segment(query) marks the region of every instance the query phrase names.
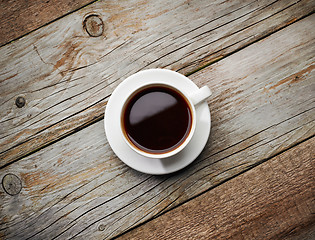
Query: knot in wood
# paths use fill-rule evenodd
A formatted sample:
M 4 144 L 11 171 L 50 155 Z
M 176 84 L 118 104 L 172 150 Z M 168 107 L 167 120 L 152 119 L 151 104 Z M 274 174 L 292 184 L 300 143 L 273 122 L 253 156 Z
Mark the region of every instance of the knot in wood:
M 104 25 L 102 20 L 99 16 L 95 15 L 90 15 L 85 18 L 83 25 L 84 28 L 91 37 L 97 37 L 101 36 L 104 30 Z
M 104 231 L 105 229 L 105 225 L 104 224 L 100 224 L 98 227 L 99 232 L 100 231 Z
M 24 97 L 19 96 L 18 98 L 17 96 L 15 103 L 18 108 L 20 108 L 24 107 L 26 102 Z
M 22 187 L 22 183 L 21 180 L 15 175 L 10 173 L 4 176 L 2 180 L 2 184 L 3 188 L 7 194 L 12 195 L 12 196 L 17 194 L 21 191 Z

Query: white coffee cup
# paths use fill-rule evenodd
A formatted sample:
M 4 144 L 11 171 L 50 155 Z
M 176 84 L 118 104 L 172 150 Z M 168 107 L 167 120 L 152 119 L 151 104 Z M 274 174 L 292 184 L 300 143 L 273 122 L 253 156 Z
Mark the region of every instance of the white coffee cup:
M 130 89 L 130 93 L 126 96 L 123 97 L 123 102 L 122 107 L 120 110 L 120 129 L 124 140 L 129 147 L 140 155 L 150 158 L 156 158 L 161 159 L 173 156 L 184 149 L 190 141 L 194 134 L 196 127 L 197 120 L 196 117 L 196 106 L 200 103 L 205 101 L 211 94 L 210 89 L 206 86 L 191 92 L 185 92 L 181 90 L 179 86 L 173 85 L 171 79 L 174 78 L 187 78 L 187 77 L 174 71 L 163 69 L 150 69 L 148 70 L 141 71 L 128 77 L 128 81 L 132 80 L 136 83 L 134 88 Z M 186 126 L 189 131 L 185 137 L 173 147 L 163 150 L 155 151 L 151 151 L 146 148 L 139 147 L 139 146 L 130 135 L 126 129 L 125 120 L 128 116 L 126 116 L 126 109 L 134 98 L 145 91 L 149 91 L 158 88 L 168 89 L 170 92 L 174 92 L 180 95 L 185 101 L 190 110 L 190 124 Z M 169 124 L 168 122 L 163 124 Z

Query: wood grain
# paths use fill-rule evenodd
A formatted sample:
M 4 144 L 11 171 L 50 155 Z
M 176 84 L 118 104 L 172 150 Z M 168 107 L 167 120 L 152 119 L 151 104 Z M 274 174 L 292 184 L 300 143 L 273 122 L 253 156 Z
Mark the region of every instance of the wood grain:
M 45 0 L 47 1 L 39 0 L 34 0 L 30 1 L 26 0 L 21 0 L 17 1 L 13 0 L 2 0 L 0 3 L 0 37 L 0 46 L 29 33 L 49 23 L 66 14 L 68 14 L 94 1 L 91 0 Z
M 310 229 L 315 230 L 315 210 L 314 206 L 315 196 L 315 180 L 314 176 L 315 168 L 315 137 L 283 153 L 231 180 L 205 193 L 193 200 L 141 226 L 122 236 L 118 239 L 191 239 L 251 239 L 255 240 L 296 238 L 306 231 L 310 232 L 307 239 L 314 239 L 315 233 L 307 230 Z
M 160 176 L 152 176 L 139 173 L 125 166 L 112 152 L 104 134 L 103 121 L 98 122 L 0 170 L 0 178 L 10 172 L 21 178 L 23 188 L 18 195 L 11 196 L 0 190 L 0 213 L 1 218 L 0 233 L 8 238 L 53 239 L 66 239 L 71 237 L 79 239 L 105 239 L 116 236 L 137 225 L 174 207 L 248 169 L 315 135 L 314 66 L 314 37 L 313 24 L 315 15 L 312 15 L 190 76 L 199 86 L 206 84 L 214 91 L 209 103 L 212 114 L 212 127 L 209 141 L 200 156 L 188 167 L 172 175 Z
M 183 1 L 170 1 L 157 2 L 152 0 L 139 2 L 135 0 L 121 1 L 108 0 L 95 2 L 87 7 L 38 30 L 19 40 L 0 48 L 0 98 L 1 109 L 0 150 L 1 166 L 5 166 L 32 152 L 37 150 L 94 122 L 102 120 L 105 105 L 114 88 L 126 77 L 142 69 L 160 67 L 171 69 L 187 74 L 207 64 L 224 57 L 266 36 L 312 12 L 315 7 L 315 2 L 310 0 L 254 1 L 250 0 L 242 1 Z M 105 32 L 99 37 L 89 37 L 82 26 L 85 16 L 96 13 L 103 19 Z M 15 99 L 19 96 L 26 98 L 26 105 L 22 108 L 15 107 Z

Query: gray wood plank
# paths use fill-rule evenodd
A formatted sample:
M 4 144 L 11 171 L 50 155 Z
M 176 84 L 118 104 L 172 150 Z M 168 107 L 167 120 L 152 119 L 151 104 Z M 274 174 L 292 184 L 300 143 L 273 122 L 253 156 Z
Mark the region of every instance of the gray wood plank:
M 315 132 L 314 69 L 314 33 L 313 26 L 315 15 L 312 15 L 190 76 L 199 86 L 206 84 L 214 91 L 209 103 L 212 114 L 212 128 L 209 141 L 200 156 L 188 167 L 174 174 L 165 176 L 151 176 L 134 171 L 123 164 L 112 152 L 104 134 L 103 121 L 98 122 L 0 170 L 0 178 L 9 173 L 13 173 L 22 180 L 22 191 L 13 197 L 0 190 L 0 214 L 1 218 L 0 234 L 9 238 L 30 239 L 48 238 L 65 239 L 71 237 L 81 239 L 102 239 L 115 236 L 185 201 L 274 156 L 300 142 L 313 136 Z
M 121 1 L 107 0 L 109 1 L 99 1 L 61 19 L 12 43 L 0 48 L 0 101 L 1 107 L 0 120 L 1 124 L 0 135 L 0 166 L 4 166 L 59 139 L 103 118 L 103 109 L 113 89 L 124 79 L 131 74 L 146 68 L 163 67 L 187 74 L 205 65 L 222 58 L 307 15 L 315 9 L 315 2 L 311 0 L 247 1 L 183 1 L 168 1 L 158 2 L 153 0 L 140 2 L 135 0 Z M 82 25 L 86 16 L 91 13 L 100 15 L 104 23 L 104 33 L 99 37 L 89 37 Z M 15 102 L 18 97 L 25 97 L 26 105 L 21 108 L 16 107 Z
M 0 46 L 1 46 L 30 32 L 45 25 L 50 22 L 55 20 L 63 16 L 81 8 L 86 5 L 92 2 L 94 0 L 49 0 L 45 1 L 39 0 L 34 0 L 30 1 L 26 0 L 13 1 L 7 0 L 9 1 L 0 1 L 0 37 Z
M 126 239 L 131 240 L 144 239 L 148 240 L 163 239 L 171 240 L 184 239 L 222 239 L 253 240 L 278 239 L 293 240 L 310 240 L 315 238 L 315 219 L 314 212 L 315 180 L 314 176 L 315 168 L 314 160 L 315 148 L 315 137 L 298 145 L 246 172 L 165 214 L 121 236 L 119 240 Z

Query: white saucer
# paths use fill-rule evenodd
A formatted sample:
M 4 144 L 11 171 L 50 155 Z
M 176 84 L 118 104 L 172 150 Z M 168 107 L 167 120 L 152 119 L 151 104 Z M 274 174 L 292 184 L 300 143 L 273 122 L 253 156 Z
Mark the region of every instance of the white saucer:
M 191 93 L 199 88 L 190 80 L 186 77 L 180 74 L 170 70 L 160 69 L 149 69 L 137 73 L 129 77 L 120 84 L 113 92 L 106 106 L 104 123 L 107 139 L 111 147 L 117 156 L 128 166 L 136 170 L 144 173 L 158 175 L 171 173 L 179 170 L 185 167 L 194 161 L 204 148 L 209 136 L 211 123 L 210 112 L 209 108 L 206 102 L 201 103 L 196 106 L 196 112 L 197 120 L 195 132 L 191 140 L 183 150 L 177 154 L 171 157 L 163 159 L 156 159 L 148 158 L 138 154 L 127 145 L 120 130 L 120 110 L 126 97 L 127 97 L 130 92 L 149 81 L 158 81 L 151 78 L 153 76 L 157 76 L 159 82 L 171 85 L 186 93 Z

